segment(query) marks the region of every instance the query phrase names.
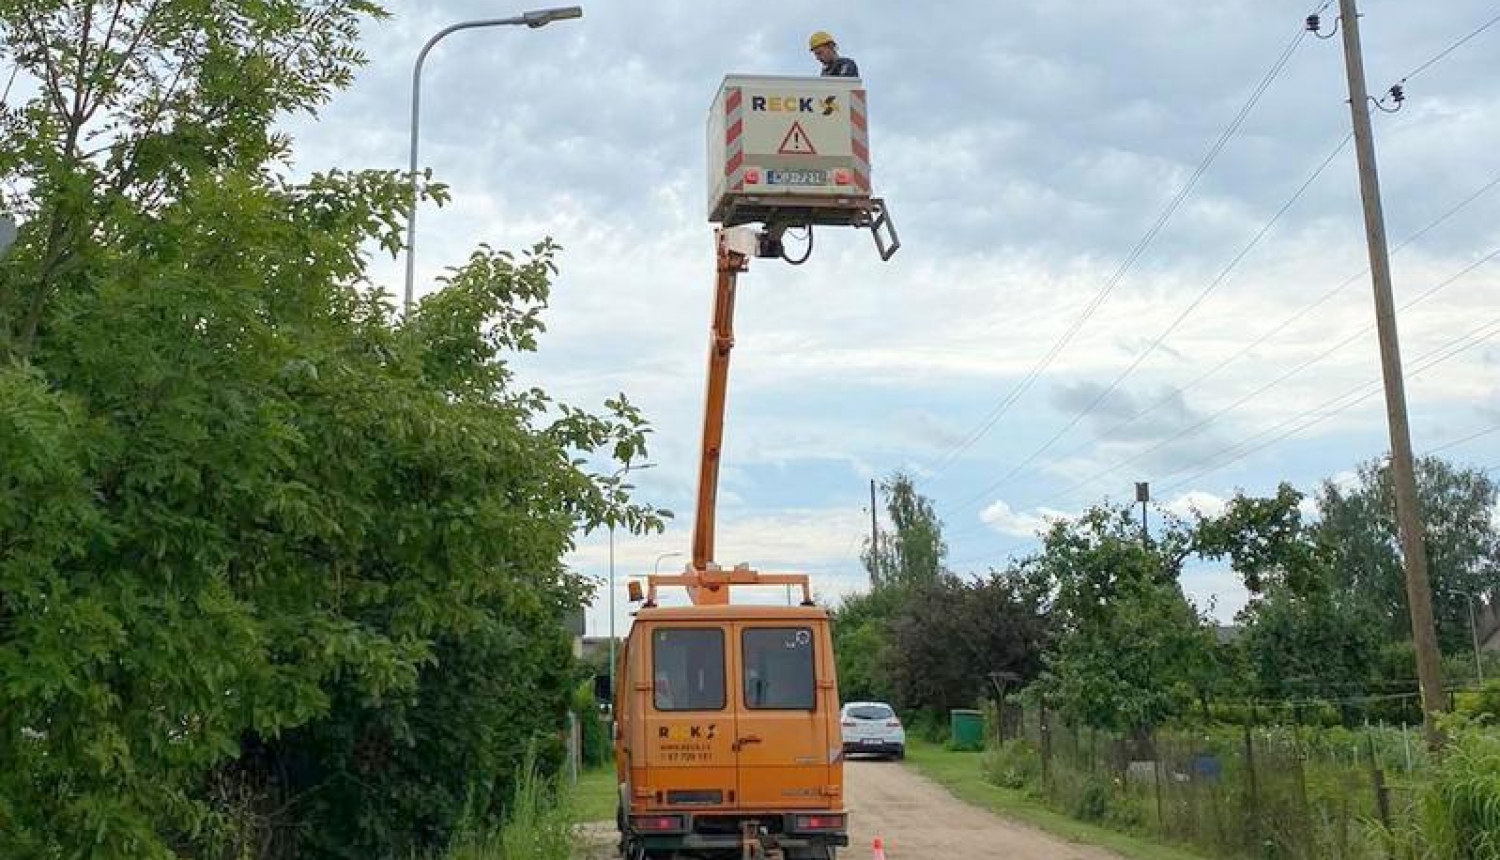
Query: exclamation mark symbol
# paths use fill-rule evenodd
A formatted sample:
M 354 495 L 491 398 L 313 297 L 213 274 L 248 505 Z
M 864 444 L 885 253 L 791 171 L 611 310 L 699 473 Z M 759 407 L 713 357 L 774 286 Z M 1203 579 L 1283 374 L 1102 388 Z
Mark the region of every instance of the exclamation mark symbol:
M 794 122 L 778 149 L 778 154 L 787 155 L 817 155 L 816 151 L 807 134 L 799 122 Z

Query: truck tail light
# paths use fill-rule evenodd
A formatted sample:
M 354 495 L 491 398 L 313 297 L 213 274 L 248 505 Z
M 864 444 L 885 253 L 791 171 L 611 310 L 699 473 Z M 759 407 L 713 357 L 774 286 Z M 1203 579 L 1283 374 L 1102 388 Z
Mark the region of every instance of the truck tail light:
M 840 814 L 816 815 L 795 815 L 794 828 L 798 831 L 841 831 L 845 829 L 845 816 Z
M 750 168 L 745 171 L 744 180 L 747 185 L 760 183 L 760 172 L 758 169 Z
M 634 828 L 639 831 L 658 832 L 679 832 L 683 830 L 683 817 L 674 815 L 649 815 L 645 816 L 632 816 L 631 821 Z

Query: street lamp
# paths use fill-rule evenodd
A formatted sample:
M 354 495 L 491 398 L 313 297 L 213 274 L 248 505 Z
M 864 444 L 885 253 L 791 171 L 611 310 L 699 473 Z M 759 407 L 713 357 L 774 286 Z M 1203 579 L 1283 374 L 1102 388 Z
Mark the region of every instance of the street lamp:
M 413 71 L 410 124 L 410 158 L 409 165 L 410 195 L 407 231 L 407 254 L 404 296 L 404 313 L 409 314 L 413 300 L 416 215 L 418 196 L 418 181 L 417 177 L 421 74 L 426 57 L 435 44 L 451 33 L 462 30 L 503 26 L 524 26 L 535 29 L 556 21 L 583 17 L 581 7 L 572 6 L 529 11 L 515 17 L 472 20 L 458 23 L 445 28 L 431 37 L 418 54 Z
M 1474 604 L 1475 595 L 1470 592 L 1450 589 L 1446 592 L 1452 595 L 1461 595 L 1466 598 L 1476 667 L 1477 680 L 1481 684 L 1484 680 L 1481 649 L 1477 629 L 1477 625 Z
M 14 241 L 17 235 L 17 225 L 14 219 L 10 215 L 0 214 L 0 253 L 4 253 Z
M 615 625 L 615 566 L 614 537 L 615 525 L 612 515 L 608 521 L 609 539 L 609 575 L 608 580 L 609 598 L 608 602 L 609 620 L 609 672 L 612 688 L 615 679 L 616 636 Z M 614 472 L 611 479 L 618 479 L 628 474 L 633 468 L 637 471 L 654 468 L 657 464 L 649 463 L 634 467 L 627 462 L 624 466 Z
M 684 553 L 680 551 L 675 551 L 671 552 L 663 553 L 656 558 L 653 568 L 653 574 L 659 574 L 659 566 L 662 560 L 671 557 L 680 557 L 684 555 Z

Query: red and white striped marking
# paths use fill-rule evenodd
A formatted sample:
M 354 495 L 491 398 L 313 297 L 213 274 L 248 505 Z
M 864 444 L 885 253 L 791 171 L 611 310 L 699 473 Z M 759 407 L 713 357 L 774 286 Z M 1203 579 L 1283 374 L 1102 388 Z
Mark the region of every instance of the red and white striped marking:
M 861 191 L 868 193 L 871 189 L 866 104 L 866 90 L 851 90 L 850 102 L 851 150 L 855 161 L 854 184 Z
M 744 177 L 742 171 L 744 159 L 743 144 L 744 123 L 743 92 L 741 88 L 735 87 L 728 90 L 725 101 L 725 139 L 726 149 L 725 174 L 729 181 L 729 187 L 737 191 L 744 189 Z

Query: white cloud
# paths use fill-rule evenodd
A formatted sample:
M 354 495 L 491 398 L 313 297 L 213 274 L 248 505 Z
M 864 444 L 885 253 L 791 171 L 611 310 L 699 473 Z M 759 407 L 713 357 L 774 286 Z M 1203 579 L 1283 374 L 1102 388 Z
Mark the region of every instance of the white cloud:
M 1181 518 L 1190 518 L 1197 513 L 1211 517 L 1221 515 L 1227 506 L 1227 501 L 1223 498 L 1214 494 L 1202 491 L 1191 491 L 1175 498 L 1165 506 L 1168 511 Z
M 1190 568 L 1184 571 L 1180 581 L 1185 595 L 1200 611 L 1206 613 L 1219 624 L 1232 624 L 1235 616 L 1248 602 L 1249 595 L 1238 575 L 1226 567 L 1205 565 Z
M 992 557 L 996 535 L 1027 538 L 1048 519 L 1148 479 L 1174 505 L 1214 505 L 1238 488 L 1269 493 L 1282 479 L 1305 488 L 1386 448 L 1358 195 L 1347 150 L 1180 325 L 1175 322 L 1347 131 L 1342 78 L 1309 41 L 1171 220 L 1084 324 L 1079 320 L 1276 56 L 1296 21 L 1249 3 L 1206 8 L 1191 41 L 1176 39 L 1173 6 L 1123 3 L 1077 21 L 1054 3 L 989 4 L 964 0 L 949 10 L 975 37 L 954 55 L 920 6 L 876 0 L 819 10 L 867 75 L 875 182 L 892 207 L 905 247 L 889 264 L 877 261 L 866 235 L 820 228 L 812 262 L 798 269 L 759 259 L 740 280 L 721 496 L 722 548 L 751 561 L 814 565 L 832 591 L 856 582 L 868 482 L 905 466 L 949 521 L 967 524 L 949 538 L 955 558 Z M 662 0 L 647 27 L 626 5 L 607 4 L 564 26 L 456 35 L 431 55 L 424 83 L 423 158 L 454 191 L 450 207 L 421 211 L 419 284 L 482 240 L 513 248 L 553 234 L 565 248 L 540 353 L 516 362 L 519 378 L 582 406 L 625 390 L 653 422 L 652 471 L 641 490 L 680 515 L 666 538 L 621 546 L 637 569 L 665 548 L 684 548 L 694 492 L 713 263 L 710 227 L 703 218 L 703 119 L 715 87 L 727 71 L 809 72 L 797 3 L 771 0 L 751 22 L 728 7 Z M 1489 181 L 1487 147 L 1500 133 L 1500 100 L 1486 83 L 1488 56 L 1475 42 L 1426 71 L 1403 116 L 1378 122 L 1392 242 L 1412 235 Z M 475 11 L 469 0 L 433 0 L 369 31 L 370 68 L 319 119 L 294 121 L 300 168 L 404 166 L 409 66 L 426 35 Z M 1480 423 L 1473 405 L 1496 397 L 1493 357 L 1473 348 L 1420 372 L 1492 305 L 1497 268 L 1491 263 L 1400 312 L 1414 439 L 1448 440 Z M 1397 302 L 1406 305 L 1500 244 L 1500 190 L 1486 194 L 1394 256 Z M 1389 5 L 1371 25 L 1370 68 L 1408 67 L 1488 12 L 1479 0 Z M 1139 365 L 1088 420 L 1078 413 L 1138 358 Z M 402 261 L 378 261 L 375 282 L 398 288 Z M 1378 393 L 1335 415 L 1324 404 L 1349 391 Z M 601 543 L 591 537 L 578 563 L 598 572 Z M 949 462 L 946 456 L 997 413 L 990 429 Z M 1141 352 L 1174 324 L 1159 349 Z
M 1039 507 L 1029 512 L 1015 511 L 1004 500 L 998 500 L 984 508 L 980 515 L 980 519 L 993 530 L 1001 534 L 1017 537 L 1033 537 L 1049 528 L 1051 523 L 1061 519 L 1068 519 L 1071 515 L 1061 511 Z

